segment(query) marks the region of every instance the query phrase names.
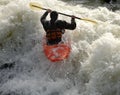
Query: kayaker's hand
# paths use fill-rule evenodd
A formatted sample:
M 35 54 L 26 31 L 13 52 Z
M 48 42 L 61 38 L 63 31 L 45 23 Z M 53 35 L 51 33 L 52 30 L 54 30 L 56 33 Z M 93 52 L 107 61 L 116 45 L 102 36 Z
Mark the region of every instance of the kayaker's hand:
M 49 13 L 53 10 L 48 9 L 47 8 L 47 12 L 49 12 Z
M 72 14 L 72 18 L 75 18 L 74 14 L 73 16 Z

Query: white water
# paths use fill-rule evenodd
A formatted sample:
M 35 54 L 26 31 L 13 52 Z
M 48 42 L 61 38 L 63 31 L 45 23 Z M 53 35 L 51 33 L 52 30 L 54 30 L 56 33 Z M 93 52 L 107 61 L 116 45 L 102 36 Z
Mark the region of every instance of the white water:
M 41 15 L 46 11 L 34 11 L 29 8 L 29 2 L 34 1 L 34 0 L 2 0 L 0 2 L 0 66 L 7 63 L 8 64 L 14 63 L 15 64 L 12 68 L 0 69 L 0 95 L 120 95 L 120 61 L 120 11 L 113 12 L 104 7 L 99 7 L 95 9 L 86 8 L 81 5 L 72 6 L 65 3 L 61 1 L 55 0 L 35 0 L 38 2 L 44 7 L 53 9 L 61 12 L 70 14 L 75 15 L 82 18 L 89 18 L 98 22 L 97 25 L 90 22 L 86 22 L 81 20 L 76 20 L 77 27 L 74 31 L 66 30 L 65 36 L 70 38 L 72 42 L 71 47 L 72 45 L 72 50 L 70 55 L 68 59 L 63 62 L 53 63 L 48 60 L 45 56 L 42 49 L 42 44 L 41 42 L 44 31 L 41 24 L 39 20 Z M 70 18 L 64 16 L 60 16 L 59 19 L 63 19 L 69 21 L 70 21 Z

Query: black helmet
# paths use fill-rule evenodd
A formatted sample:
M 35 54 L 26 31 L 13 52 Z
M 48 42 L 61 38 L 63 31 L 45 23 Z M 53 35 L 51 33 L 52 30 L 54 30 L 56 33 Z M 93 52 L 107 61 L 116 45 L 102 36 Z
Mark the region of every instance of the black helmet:
M 58 16 L 58 13 L 56 11 L 52 11 L 50 15 L 51 20 L 55 20 L 53 21 L 57 20 Z

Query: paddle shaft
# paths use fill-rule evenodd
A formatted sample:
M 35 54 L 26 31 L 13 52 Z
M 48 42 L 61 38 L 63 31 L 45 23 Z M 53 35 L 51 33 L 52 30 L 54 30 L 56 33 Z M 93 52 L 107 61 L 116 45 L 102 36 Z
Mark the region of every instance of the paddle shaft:
M 64 14 L 66 13 L 56 12 L 59 14 L 70 17 L 73 17 L 72 15 Z M 48 9 L 34 5 L 31 6 L 38 8 L 39 8 L 43 10 L 48 10 Z M 81 18 L 74 16 L 75 17 L 74 18 L 78 19 L 82 19 Z
M 83 20 L 91 22 L 95 24 L 97 24 L 97 22 L 86 18 L 81 18 L 71 15 L 69 15 L 64 13 L 58 12 L 58 14 L 65 15 L 63 16 L 73 17 L 80 20 Z M 44 8 L 39 5 L 38 5 L 35 3 L 31 3 L 30 6 L 40 9 L 45 10 L 49 10 L 45 8 Z

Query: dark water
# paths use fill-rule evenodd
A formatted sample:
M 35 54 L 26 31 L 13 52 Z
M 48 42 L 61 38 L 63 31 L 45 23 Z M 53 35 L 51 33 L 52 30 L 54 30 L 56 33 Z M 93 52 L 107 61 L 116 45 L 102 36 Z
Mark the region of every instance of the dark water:
M 83 6 L 91 8 L 104 7 L 108 8 L 110 10 L 115 11 L 120 9 L 120 1 L 118 0 L 61 0 L 69 4 L 76 5 L 82 4 Z

